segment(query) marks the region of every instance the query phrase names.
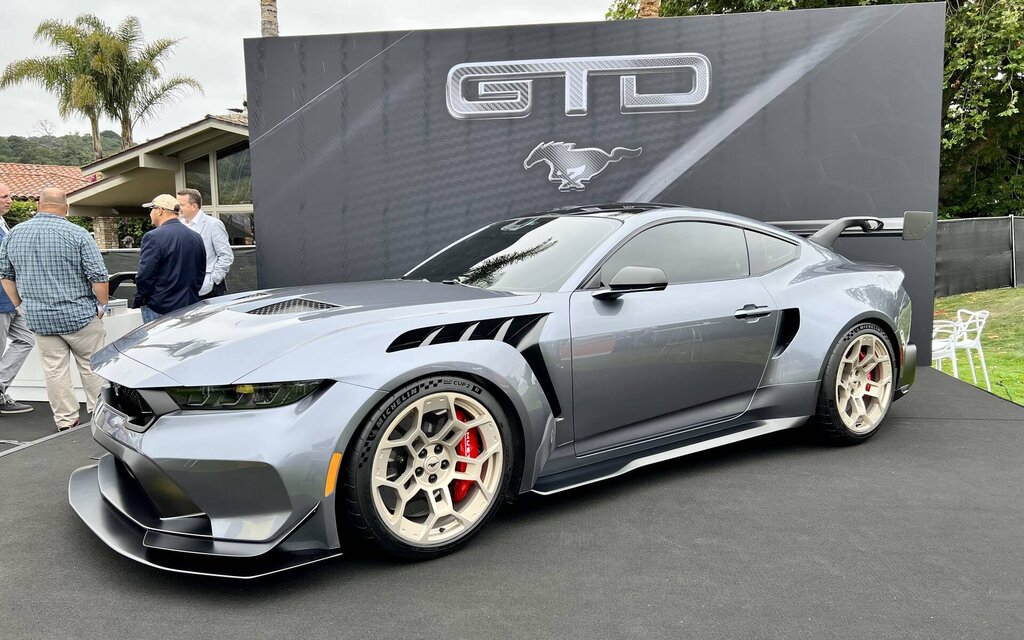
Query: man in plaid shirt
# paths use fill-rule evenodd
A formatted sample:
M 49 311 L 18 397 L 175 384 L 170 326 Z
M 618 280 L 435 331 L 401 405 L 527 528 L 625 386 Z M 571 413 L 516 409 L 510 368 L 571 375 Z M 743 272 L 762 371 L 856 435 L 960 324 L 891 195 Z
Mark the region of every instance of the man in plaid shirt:
M 34 331 L 44 371 L 49 399 L 58 432 L 77 426 L 80 407 L 74 395 L 70 369 L 70 357 L 74 355 L 85 389 L 88 411 L 92 412 L 103 380 L 91 371 L 90 358 L 105 345 L 105 333 L 102 320 L 108 301 L 108 274 L 96 243 L 86 230 L 66 220 L 68 209 L 65 193 L 59 189 L 47 188 L 41 192 L 37 215 L 13 228 L 0 245 L 0 282 L 13 303 L 19 307 L 23 301 L 28 327 Z

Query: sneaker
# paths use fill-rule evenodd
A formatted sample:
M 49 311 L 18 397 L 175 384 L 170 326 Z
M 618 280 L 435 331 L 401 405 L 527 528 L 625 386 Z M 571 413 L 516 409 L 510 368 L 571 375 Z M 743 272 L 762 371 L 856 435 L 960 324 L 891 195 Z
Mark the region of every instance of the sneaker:
M 17 414 L 30 412 L 34 410 L 31 406 L 17 402 L 5 393 L 0 396 L 0 414 Z

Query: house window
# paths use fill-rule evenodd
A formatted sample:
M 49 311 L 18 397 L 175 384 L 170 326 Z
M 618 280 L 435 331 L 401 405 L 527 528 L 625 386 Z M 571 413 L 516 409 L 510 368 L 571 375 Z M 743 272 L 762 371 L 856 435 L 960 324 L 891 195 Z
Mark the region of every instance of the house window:
M 208 204 L 212 204 L 211 189 L 210 160 L 208 156 L 202 156 L 184 164 L 185 181 L 186 187 L 197 189 L 202 196 L 204 206 Z
M 231 245 L 250 245 L 254 243 L 253 213 L 221 213 L 217 216 L 224 223 Z
M 218 194 L 218 205 L 231 205 L 252 204 L 251 175 L 250 153 L 248 143 L 244 142 L 237 145 L 216 151 L 217 190 Z
M 244 141 L 237 144 L 207 153 L 199 157 L 183 163 L 183 176 L 179 176 L 179 185 L 182 177 L 185 186 L 199 190 L 202 195 L 204 212 L 219 219 L 224 223 L 232 245 L 254 245 L 254 228 L 252 207 L 251 162 L 248 142 Z

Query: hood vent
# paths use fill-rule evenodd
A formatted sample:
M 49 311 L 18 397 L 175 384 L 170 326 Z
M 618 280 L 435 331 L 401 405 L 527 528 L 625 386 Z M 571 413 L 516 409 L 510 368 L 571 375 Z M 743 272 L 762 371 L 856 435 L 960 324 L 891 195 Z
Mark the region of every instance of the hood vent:
M 547 314 L 541 314 L 504 318 L 497 318 L 471 322 L 466 322 L 420 328 L 405 333 L 396 338 L 388 348 L 387 353 L 437 344 L 478 340 L 492 340 L 505 342 L 518 349 L 523 340 L 540 322 Z
M 338 308 L 338 305 L 300 298 L 293 299 L 274 303 L 248 311 L 247 314 L 258 315 L 282 315 L 321 311 L 329 309 Z

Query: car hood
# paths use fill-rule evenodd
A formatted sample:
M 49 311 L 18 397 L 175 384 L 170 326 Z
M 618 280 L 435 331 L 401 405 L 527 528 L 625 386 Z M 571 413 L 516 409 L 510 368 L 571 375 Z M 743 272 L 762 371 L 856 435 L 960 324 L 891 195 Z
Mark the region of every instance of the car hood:
M 438 321 L 434 316 L 526 305 L 535 302 L 540 294 L 518 294 L 421 281 L 388 280 L 267 290 L 217 298 L 168 315 L 132 331 L 97 354 L 92 361 L 95 371 L 105 378 L 131 387 L 228 384 L 283 354 L 327 336 L 360 326 L 423 317 L 423 327 Z M 415 326 L 410 322 L 404 323 L 402 331 Z

